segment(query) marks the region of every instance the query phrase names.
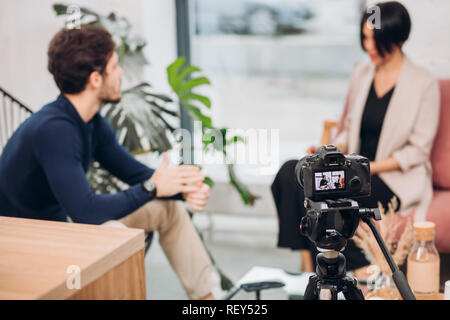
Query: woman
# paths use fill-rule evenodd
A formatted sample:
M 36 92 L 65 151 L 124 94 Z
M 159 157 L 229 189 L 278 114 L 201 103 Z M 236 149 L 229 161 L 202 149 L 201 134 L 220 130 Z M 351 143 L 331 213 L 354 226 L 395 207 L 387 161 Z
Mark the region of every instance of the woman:
M 358 199 L 361 206 L 368 207 L 377 207 L 378 200 L 385 208 L 394 195 L 399 201 L 399 211 L 404 215 L 414 212 L 415 220 L 424 220 L 427 210 L 432 198 L 432 181 L 430 159 L 430 154 L 438 124 L 439 112 L 439 92 L 437 80 L 427 71 L 413 64 L 403 52 L 402 48 L 410 33 L 411 23 L 409 15 L 405 7 L 397 2 L 389 2 L 376 5 L 380 8 L 380 28 L 376 29 L 371 24 L 371 14 L 364 14 L 361 21 L 361 46 L 370 58 L 370 62 L 356 66 L 351 78 L 350 87 L 347 98 L 347 108 L 345 118 L 341 123 L 341 131 L 333 142 L 344 153 L 356 153 L 367 157 L 371 162 L 371 173 L 372 193 L 370 197 Z M 296 160 L 285 163 L 278 173 L 272 186 L 272 191 L 278 212 L 280 223 L 278 246 L 301 251 L 302 271 L 313 272 L 317 251 L 313 243 L 299 232 L 300 219 L 305 214 L 303 190 L 297 186 L 294 175 Z M 349 241 L 343 253 L 347 260 L 347 270 L 357 270 L 356 274 L 362 274 L 363 267 L 369 264 L 361 250 L 357 248 L 353 241 Z M 316 147 L 311 147 L 306 151 L 310 154 L 315 152 Z

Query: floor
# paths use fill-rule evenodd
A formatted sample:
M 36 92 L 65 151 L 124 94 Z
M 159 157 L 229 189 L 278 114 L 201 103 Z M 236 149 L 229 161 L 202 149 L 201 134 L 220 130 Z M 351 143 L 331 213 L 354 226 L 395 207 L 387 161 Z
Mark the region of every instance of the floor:
M 206 245 L 221 269 L 233 282 L 237 282 L 240 278 L 254 266 L 281 268 L 286 271 L 297 272 L 300 264 L 299 254 L 287 249 L 276 248 L 277 234 L 277 222 L 275 217 L 246 217 L 223 214 L 213 214 L 214 228 L 212 233 L 207 232 L 209 220 L 205 214 L 197 214 L 194 218 L 194 223 L 204 236 Z M 168 262 L 158 242 L 158 237 L 156 233 L 146 260 L 147 298 L 151 300 L 183 300 L 187 298 L 182 286 Z M 288 298 L 286 293 L 281 289 L 272 289 L 261 292 L 261 299 L 283 300 Z M 241 290 L 232 299 L 255 300 L 255 294 L 245 292 Z M 222 298 L 225 293 L 217 287 L 214 293 L 217 298 Z

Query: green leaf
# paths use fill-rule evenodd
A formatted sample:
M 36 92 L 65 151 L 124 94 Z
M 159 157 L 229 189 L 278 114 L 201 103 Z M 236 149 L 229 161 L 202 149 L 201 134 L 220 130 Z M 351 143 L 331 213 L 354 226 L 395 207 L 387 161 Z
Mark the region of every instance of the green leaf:
M 175 92 L 178 92 L 182 90 L 182 85 L 183 81 L 187 81 L 186 77 L 187 78 L 190 73 L 201 70 L 197 67 L 193 66 L 188 66 L 182 71 L 181 72 L 181 67 L 185 64 L 185 59 L 186 58 L 183 57 L 179 58 L 172 64 L 168 67 L 168 72 L 169 82 L 172 88 Z
M 202 140 L 205 145 L 207 145 L 214 142 L 215 141 L 215 137 L 214 136 L 209 134 L 210 133 L 203 133 L 203 137 Z
M 142 89 L 146 88 L 150 88 L 152 87 L 149 83 L 145 82 L 142 82 L 137 85 L 123 91 L 122 90 L 122 94 L 124 94 L 132 92 L 137 92 Z
M 127 128 L 127 132 L 125 136 L 124 140 L 122 144 L 128 151 L 132 153 L 139 150 L 142 150 L 143 148 L 141 141 L 138 134 L 137 135 L 136 126 L 129 118 L 125 118 L 124 123 L 123 121 L 123 126 Z
M 236 176 L 234 170 L 234 164 L 233 166 L 232 164 L 227 166 L 228 171 L 229 175 L 230 183 L 238 192 L 240 194 L 241 198 L 245 205 L 252 206 L 254 205 L 255 200 L 259 199 L 260 197 L 255 195 L 251 193 L 247 186 L 246 186 L 239 181 Z
M 66 10 L 70 7 L 69 6 L 61 3 L 57 3 L 52 6 L 52 7 L 55 12 L 57 16 L 66 15 L 68 14 Z M 97 23 L 99 19 L 100 15 L 97 13 L 89 9 L 82 7 L 80 7 L 80 12 L 82 13 L 82 17 L 86 16 L 91 16 L 95 17 L 95 18 L 94 22 Z
M 184 64 L 185 63 L 185 59 L 184 57 L 180 57 L 177 59 L 171 64 L 167 67 L 168 80 L 170 85 L 175 92 L 179 91 L 178 90 L 177 85 L 178 80 L 178 76 L 180 69 Z
M 215 184 L 213 180 L 209 177 L 208 176 L 206 177 L 205 178 L 203 182 L 209 186 L 211 188 L 213 188 Z
M 102 109 L 104 108 L 108 108 L 107 112 L 104 114 L 104 118 L 109 119 L 107 120 L 111 119 L 112 114 L 116 111 L 118 110 L 115 108 L 116 104 L 109 104 L 102 107 Z
M 217 265 L 216 266 L 216 270 L 218 271 L 220 278 L 221 282 L 221 286 L 222 290 L 227 291 L 231 290 L 234 286 L 234 284 L 232 280 L 227 277 Z
M 184 105 L 187 110 L 192 113 L 193 116 L 202 122 L 202 125 L 208 128 L 212 128 L 212 121 L 210 117 L 203 115 L 203 114 L 199 108 L 189 104 L 186 104 Z
M 245 139 L 243 137 L 239 136 L 233 136 L 232 138 L 228 139 L 225 141 L 225 145 L 229 145 L 235 143 L 241 142 L 245 144 Z
M 184 92 L 186 92 L 193 88 L 198 86 L 207 84 L 211 84 L 209 80 L 205 77 L 201 77 L 197 78 L 191 79 L 182 84 L 181 90 Z
M 90 15 L 96 17 L 97 19 L 97 21 L 100 16 L 99 14 L 91 10 L 84 7 L 80 7 L 80 11 L 86 15 Z
M 189 75 L 194 72 L 202 71 L 199 68 L 195 66 L 188 66 L 177 76 L 177 80 L 183 80 Z
M 119 123 L 120 118 L 121 120 L 122 114 L 122 110 L 119 110 L 119 112 L 113 116 L 110 120 L 111 125 L 113 129 L 117 131 L 122 125 L 122 123 Z
M 211 102 L 209 98 L 202 95 L 190 93 L 186 95 L 185 94 L 184 99 L 185 101 L 194 100 L 196 100 L 200 102 L 208 108 L 211 108 Z
M 179 117 L 179 114 L 177 112 L 170 110 L 167 109 L 161 106 L 154 101 L 151 101 L 145 100 L 147 103 L 153 106 L 158 109 L 158 110 L 175 117 Z
M 169 97 L 165 95 L 161 94 L 157 94 L 151 93 L 144 91 L 143 92 L 148 96 L 153 97 L 163 101 L 167 103 L 172 102 L 174 101 Z
M 160 119 L 168 129 L 172 132 L 176 130 L 176 129 L 169 124 L 164 118 L 161 114 L 154 110 L 152 110 L 152 113 Z
M 126 51 L 126 47 L 125 43 L 121 43 L 120 45 L 116 47 L 116 52 L 119 58 L 119 63 L 122 63 L 122 61 L 125 55 Z
M 57 3 L 52 6 L 57 16 L 64 15 L 68 14 L 67 13 L 67 10 L 68 6 L 60 3 Z

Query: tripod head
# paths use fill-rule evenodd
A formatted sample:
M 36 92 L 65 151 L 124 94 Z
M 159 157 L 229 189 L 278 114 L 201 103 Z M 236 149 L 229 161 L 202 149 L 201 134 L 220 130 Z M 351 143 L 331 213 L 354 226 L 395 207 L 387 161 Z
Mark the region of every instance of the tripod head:
M 355 299 L 365 298 L 357 287 L 357 281 L 346 275 L 346 264 L 345 257 L 339 252 L 344 250 L 348 240 L 354 235 L 359 225 L 360 220 L 368 224 L 376 239 L 393 273 L 393 279 L 403 299 L 408 300 L 416 300 L 403 274 L 395 263 L 373 220 L 382 220 L 379 209 L 360 208 L 356 201 L 349 199 L 328 200 L 316 202 L 306 198 L 304 203 L 308 213 L 302 218 L 300 228 L 302 233 L 310 238 L 321 253 L 316 258 L 317 262 L 316 275 L 311 278 L 304 298 L 312 298 L 321 296 L 321 289 L 325 288 L 331 292 L 330 297 L 336 298 L 339 291 L 343 291 L 346 298 Z
M 300 228 L 302 233 L 311 239 L 315 244 L 317 248 L 329 250 L 341 251 L 345 249 L 348 239 L 353 237 L 358 227 L 360 220 L 364 217 L 372 218 L 376 220 L 381 220 L 381 215 L 378 209 L 360 209 L 358 203 L 351 199 L 346 199 L 328 200 L 316 202 L 306 198 L 304 205 L 307 210 L 306 215 L 302 218 Z

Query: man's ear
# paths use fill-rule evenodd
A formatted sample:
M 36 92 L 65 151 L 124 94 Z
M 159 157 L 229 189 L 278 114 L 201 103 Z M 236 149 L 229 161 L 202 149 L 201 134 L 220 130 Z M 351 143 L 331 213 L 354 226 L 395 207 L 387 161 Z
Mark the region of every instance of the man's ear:
M 87 84 L 87 87 L 91 87 L 93 89 L 97 89 L 101 87 L 103 82 L 103 78 L 98 71 L 93 71 L 89 76 Z

